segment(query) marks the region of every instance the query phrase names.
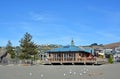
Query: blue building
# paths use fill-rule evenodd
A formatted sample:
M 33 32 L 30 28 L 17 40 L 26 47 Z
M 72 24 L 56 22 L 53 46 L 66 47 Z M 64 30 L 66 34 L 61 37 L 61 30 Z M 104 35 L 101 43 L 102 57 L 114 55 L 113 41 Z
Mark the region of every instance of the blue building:
M 93 53 L 93 49 L 87 48 L 85 48 L 77 46 L 74 45 L 74 41 L 72 39 L 71 44 L 72 45 L 64 46 L 50 50 L 46 52 L 48 55 L 47 60 L 48 58 L 48 61 L 52 64 L 57 63 L 62 64 L 69 63 L 73 64 L 80 63 L 88 63 L 86 62 L 91 63 L 89 62 L 93 63 L 94 59 L 93 56 L 94 58 Z

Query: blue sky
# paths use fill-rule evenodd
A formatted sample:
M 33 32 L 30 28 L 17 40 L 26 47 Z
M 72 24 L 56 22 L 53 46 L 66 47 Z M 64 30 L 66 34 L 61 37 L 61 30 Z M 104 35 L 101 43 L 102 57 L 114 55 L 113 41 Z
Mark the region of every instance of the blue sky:
M 120 28 L 119 30 L 120 22 L 120 1 L 118 0 L 0 0 L 0 46 L 6 46 L 8 40 L 10 40 L 14 46 L 19 45 L 19 40 L 23 37 L 26 32 L 29 32 L 33 37 L 33 41 L 38 44 L 55 44 L 68 45 L 73 38 L 74 40 L 76 45 L 88 45 L 93 43 L 104 44 L 110 43 L 113 42 L 119 42 L 120 40 Z

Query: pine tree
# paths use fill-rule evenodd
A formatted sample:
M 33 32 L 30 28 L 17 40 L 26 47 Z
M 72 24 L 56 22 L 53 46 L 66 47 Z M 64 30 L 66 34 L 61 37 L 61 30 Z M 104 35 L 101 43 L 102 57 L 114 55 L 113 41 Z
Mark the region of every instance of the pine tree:
M 26 33 L 22 39 L 20 41 L 20 45 L 22 53 L 20 54 L 20 58 L 23 59 L 31 59 L 32 55 L 34 56 L 34 60 L 35 58 L 36 53 L 37 55 L 37 45 L 32 41 L 32 37 L 27 31 Z
M 12 45 L 11 41 L 9 40 L 6 47 L 7 51 L 7 54 L 8 52 L 13 60 L 15 57 L 14 47 Z

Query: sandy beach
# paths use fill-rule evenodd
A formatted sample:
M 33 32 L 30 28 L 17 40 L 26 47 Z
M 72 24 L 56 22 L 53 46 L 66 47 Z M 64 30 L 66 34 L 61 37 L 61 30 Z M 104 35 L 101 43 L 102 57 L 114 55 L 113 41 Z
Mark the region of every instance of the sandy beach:
M 51 65 L 43 65 L 27 66 L 10 66 L 12 65 L 5 66 L 1 65 L 0 68 L 0 79 L 119 79 L 120 77 L 120 73 L 119 75 L 120 71 L 120 64 L 109 64 L 105 65 L 97 66 L 92 65 L 88 66 L 82 65 L 83 66 L 79 65 L 59 65 L 55 66 Z

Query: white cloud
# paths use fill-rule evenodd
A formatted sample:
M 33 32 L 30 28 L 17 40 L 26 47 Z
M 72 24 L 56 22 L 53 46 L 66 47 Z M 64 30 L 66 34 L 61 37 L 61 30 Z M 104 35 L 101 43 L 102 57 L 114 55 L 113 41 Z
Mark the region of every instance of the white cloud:
M 41 22 L 45 23 L 43 22 L 47 23 L 45 22 L 49 23 L 56 20 L 56 17 L 49 13 L 45 12 L 38 13 L 36 12 L 30 12 L 29 14 L 31 18 L 31 20 Z

